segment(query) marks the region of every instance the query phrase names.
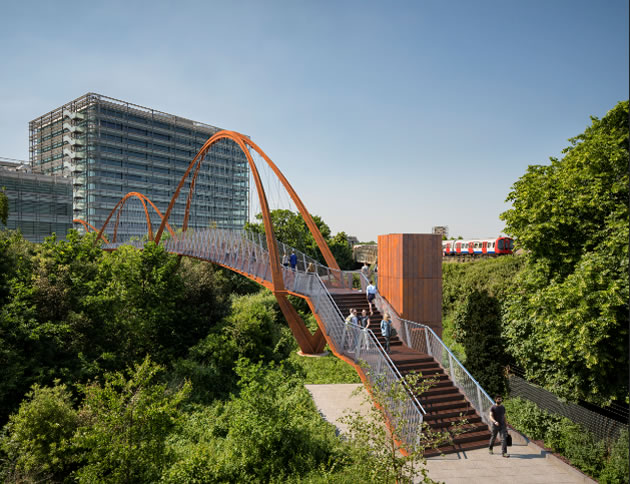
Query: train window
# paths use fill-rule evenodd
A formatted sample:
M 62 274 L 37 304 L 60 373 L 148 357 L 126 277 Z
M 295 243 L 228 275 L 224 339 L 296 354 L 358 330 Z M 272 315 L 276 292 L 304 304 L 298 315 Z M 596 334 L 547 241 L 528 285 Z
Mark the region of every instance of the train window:
M 511 251 L 514 247 L 514 243 L 513 240 L 509 240 L 509 248 Z
M 504 248 L 504 243 L 503 239 L 499 239 L 497 245 L 499 250 L 503 250 Z

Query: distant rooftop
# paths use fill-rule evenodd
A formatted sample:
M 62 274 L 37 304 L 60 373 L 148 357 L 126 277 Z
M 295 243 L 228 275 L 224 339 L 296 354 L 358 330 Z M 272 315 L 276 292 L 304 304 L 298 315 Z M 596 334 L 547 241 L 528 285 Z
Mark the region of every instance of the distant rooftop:
M 61 106 L 35 119 L 31 123 L 44 119 L 52 120 L 62 115 L 64 110 L 75 111 L 79 111 L 88 106 L 97 102 L 104 102 L 126 108 L 128 110 L 137 112 L 152 116 L 157 119 L 162 119 L 177 124 L 195 128 L 201 128 L 208 131 L 215 132 L 220 131 L 221 128 L 167 113 L 125 101 L 95 93 L 89 92 L 80 97 Z
M 0 168 L 3 169 L 13 171 L 30 171 L 30 165 L 27 161 L 10 158 L 4 157 L 0 157 Z

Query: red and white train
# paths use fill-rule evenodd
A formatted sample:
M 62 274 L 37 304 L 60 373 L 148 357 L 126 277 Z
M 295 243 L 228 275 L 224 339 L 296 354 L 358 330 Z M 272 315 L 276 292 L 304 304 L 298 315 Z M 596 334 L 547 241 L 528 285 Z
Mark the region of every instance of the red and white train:
M 456 256 L 477 255 L 481 256 L 486 255 L 501 255 L 512 254 L 514 246 L 513 239 L 506 237 L 499 237 L 495 239 L 459 240 L 442 240 L 443 256 Z

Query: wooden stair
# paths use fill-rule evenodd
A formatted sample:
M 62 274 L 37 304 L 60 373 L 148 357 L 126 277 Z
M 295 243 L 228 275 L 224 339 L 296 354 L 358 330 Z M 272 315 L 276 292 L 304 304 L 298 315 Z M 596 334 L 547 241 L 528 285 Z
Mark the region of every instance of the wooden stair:
M 448 432 L 451 425 L 464 418 L 468 421 L 463 427 L 464 432 L 452 438 L 452 444 L 441 446 L 435 449 L 426 449 L 425 457 L 433 456 L 487 447 L 490 437 L 489 429 L 466 398 L 452 382 L 449 376 L 435 359 L 429 355 L 418 352 L 408 347 L 397 336 L 390 339 L 390 358 L 403 376 L 412 371 L 421 372 L 422 376 L 436 381 L 430 388 L 416 397 L 427 413 L 423 418 L 434 432 Z M 345 318 L 351 308 L 357 309 L 359 316 L 364 308 L 369 312 L 369 308 L 365 294 L 357 291 L 332 293 L 332 296 Z M 369 326 L 384 348 L 384 339 L 381 335 L 380 326 L 382 315 L 373 304 L 373 310 Z

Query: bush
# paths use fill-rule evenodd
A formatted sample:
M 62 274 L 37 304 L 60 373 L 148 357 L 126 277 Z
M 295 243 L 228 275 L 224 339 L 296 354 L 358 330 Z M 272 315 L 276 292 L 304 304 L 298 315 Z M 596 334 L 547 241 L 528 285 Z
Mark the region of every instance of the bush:
M 628 453 L 629 449 L 628 438 L 628 430 L 622 432 L 609 451 L 606 447 L 606 442 L 596 440 L 594 436 L 580 425 L 574 423 L 567 418 L 549 413 L 541 409 L 533 402 L 517 398 L 505 400 L 506 413 L 509 423 L 515 428 L 534 440 L 544 440 L 545 446 L 568 458 L 572 464 L 583 472 L 603 482 L 612 483 L 628 483 Z
M 166 439 L 174 429 L 180 415 L 179 406 L 187 397 L 190 389 L 188 384 L 178 391 L 170 391 L 158 378 L 162 369 L 147 358 L 142 364 L 138 365 L 126 375 L 120 373 L 108 374 L 104 385 L 94 384 L 84 385 L 85 400 L 81 409 L 82 425 L 72 438 L 73 449 L 80 466 L 74 477 L 80 482 L 155 482 L 170 463 L 170 456 L 166 446 Z
M 262 362 L 253 364 L 242 358 L 237 365 L 237 372 L 240 377 L 240 395 L 225 403 L 220 402 L 194 413 L 186 420 L 180 433 L 168 444 L 176 456 L 175 462 L 163 475 L 163 482 L 284 482 L 291 476 L 302 475 L 321 466 L 328 466 L 342 457 L 342 444 L 336 436 L 333 426 L 325 422 L 318 413 L 309 394 L 300 380 L 282 368 L 274 365 L 264 366 Z
M 51 388 L 34 385 L 20 406 L 18 412 L 12 415 L 0 438 L 0 449 L 5 457 L 0 474 L 0 478 L 3 482 L 14 481 L 26 481 L 61 480 L 69 474 L 71 455 L 67 444 L 78 426 L 79 420 L 77 413 L 73 408 L 71 396 L 65 385 L 57 385 Z
M 630 482 L 630 473 L 628 456 L 630 451 L 629 446 L 629 434 L 628 430 L 624 430 L 620 434 L 618 438 L 610 450 L 609 457 L 604 468 L 599 477 L 600 484 L 624 484 Z
M 499 302 L 486 291 L 471 290 L 468 294 L 463 304 L 457 311 L 454 323 L 456 339 L 464 346 L 466 357 L 465 366 L 484 389 L 492 395 L 505 394 L 507 384 L 503 369 L 506 363 L 506 356 L 503 350 L 503 342 L 501 336 L 501 311 Z

